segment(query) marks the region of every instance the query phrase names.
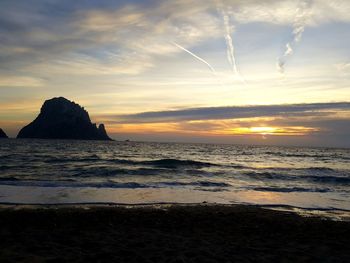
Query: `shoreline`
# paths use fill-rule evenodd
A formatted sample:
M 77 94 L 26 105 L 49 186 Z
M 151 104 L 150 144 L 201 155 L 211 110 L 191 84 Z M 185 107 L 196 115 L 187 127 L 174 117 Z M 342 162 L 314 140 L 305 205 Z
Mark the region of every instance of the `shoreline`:
M 334 208 L 310 208 L 287 205 L 271 204 L 260 204 L 238 203 L 234 204 L 216 203 L 205 202 L 197 203 L 162 202 L 146 203 L 125 203 L 103 202 L 77 203 L 78 202 L 70 203 L 12 203 L 0 202 L 0 212 L 4 210 L 16 210 L 27 209 L 31 210 L 40 209 L 84 209 L 115 208 L 138 209 L 165 209 L 173 207 L 221 207 L 225 208 L 248 207 L 272 211 L 282 212 L 294 214 L 303 217 L 313 217 L 328 220 L 350 222 L 350 210 Z
M 350 205 L 345 196 L 342 196 L 338 193 L 323 193 L 322 195 L 312 192 L 282 193 L 247 190 L 237 191 L 233 190 L 227 191 L 209 191 L 198 189 L 169 187 L 159 188 L 95 188 L 89 187 L 81 188 L 59 187 L 8 186 L 0 185 L 0 204 L 7 205 L 25 204 L 32 205 L 59 205 L 63 204 L 80 205 L 128 205 L 161 204 L 183 204 L 187 205 L 194 204 L 202 204 L 249 205 L 286 210 L 292 210 L 301 211 L 302 213 L 325 212 L 331 214 L 333 210 L 336 217 L 341 213 L 350 220 Z
M 0 207 L 0 214 L 0 262 L 14 261 L 19 262 L 82 262 L 86 261 L 109 262 L 245 262 L 257 261 L 262 262 L 281 261 L 288 262 L 313 261 L 345 262 L 350 260 L 350 245 L 348 241 L 350 234 L 350 222 L 326 220 L 319 217 L 303 217 L 291 212 L 279 211 L 244 205 L 224 205 L 205 204 L 201 205 L 166 205 L 130 206 L 71 206 L 27 207 L 22 206 Z

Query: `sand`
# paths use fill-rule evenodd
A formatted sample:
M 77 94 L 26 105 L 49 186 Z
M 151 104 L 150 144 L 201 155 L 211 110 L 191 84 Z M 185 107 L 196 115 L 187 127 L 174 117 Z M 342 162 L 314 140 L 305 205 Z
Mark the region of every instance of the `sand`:
M 303 217 L 288 212 L 274 211 L 251 206 L 238 205 L 234 206 L 208 205 L 185 206 L 175 205 L 174 206 L 138 207 L 133 208 L 109 206 L 99 207 L 84 206 L 76 207 L 59 206 L 41 207 L 0 208 L 0 262 L 202 262 L 350 262 L 350 222 L 345 222 Z

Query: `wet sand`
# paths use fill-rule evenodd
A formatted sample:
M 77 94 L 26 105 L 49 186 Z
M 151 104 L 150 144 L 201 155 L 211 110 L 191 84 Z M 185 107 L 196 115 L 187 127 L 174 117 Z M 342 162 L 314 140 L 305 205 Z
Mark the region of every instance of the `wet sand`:
M 12 206 L 0 208 L 0 262 L 202 262 L 350 262 L 350 222 L 332 221 L 319 218 L 308 218 L 299 216 L 293 213 L 268 210 L 252 206 L 192 205 L 188 206 L 172 205 L 174 206 L 140 207 L 131 208 L 110 206 L 96 207 L 77 206 L 21 207 Z

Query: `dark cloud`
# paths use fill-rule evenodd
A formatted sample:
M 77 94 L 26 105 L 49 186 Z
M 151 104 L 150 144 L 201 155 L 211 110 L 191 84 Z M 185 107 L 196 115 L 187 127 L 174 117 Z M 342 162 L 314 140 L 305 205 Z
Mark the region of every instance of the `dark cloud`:
M 237 106 L 219 107 L 214 107 L 192 108 L 176 110 L 162 111 L 146 112 L 128 115 L 115 115 L 101 116 L 108 119 L 112 122 L 121 123 L 145 123 L 168 122 L 188 121 L 199 120 L 214 120 L 237 119 L 242 118 L 265 117 L 326 117 L 334 113 L 334 111 L 350 111 L 350 102 L 338 102 L 336 103 L 321 103 L 274 105 Z
M 163 136 L 163 140 L 200 142 L 265 144 L 288 145 L 321 146 L 340 147 L 350 147 L 350 140 L 348 140 L 350 133 L 350 102 L 339 102 L 337 103 L 320 103 L 276 105 L 228 107 L 194 108 L 175 110 L 152 112 L 146 112 L 129 115 L 115 115 L 103 116 L 110 123 L 126 123 L 133 124 L 171 122 L 177 123 L 178 131 L 171 133 L 142 134 L 143 138 L 150 140 L 159 139 Z M 238 127 L 251 127 L 255 125 L 262 125 L 276 127 L 285 127 L 290 132 L 283 136 L 267 136 L 261 141 L 261 135 L 257 134 L 248 136 L 239 136 L 231 134 L 206 136 L 205 134 L 198 136 L 198 132 L 206 132 L 226 130 L 229 127 L 233 128 Z M 306 132 L 305 136 L 294 136 L 290 133 L 295 128 L 299 127 L 314 129 L 313 131 Z M 247 119 L 244 121 L 237 119 L 250 118 L 258 118 L 261 117 L 272 117 L 262 122 Z M 132 134 L 133 138 L 139 136 L 139 134 Z M 191 122 L 196 120 L 201 122 Z M 117 136 L 123 137 L 123 134 Z

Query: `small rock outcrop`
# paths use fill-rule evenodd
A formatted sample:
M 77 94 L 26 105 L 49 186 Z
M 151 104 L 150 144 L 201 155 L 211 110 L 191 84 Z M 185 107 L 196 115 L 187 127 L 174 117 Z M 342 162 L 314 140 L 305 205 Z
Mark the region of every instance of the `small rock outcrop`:
M 8 137 L 4 131 L 0 128 L 0 139 L 3 138 L 8 138 Z
M 21 129 L 16 138 L 28 138 L 51 139 L 66 139 L 89 140 L 111 140 L 107 134 L 104 125 L 101 123 L 97 129 L 96 124 L 91 123 L 89 115 L 87 111 L 79 105 L 62 97 L 55 98 L 45 101 L 37 118 L 33 122 Z

